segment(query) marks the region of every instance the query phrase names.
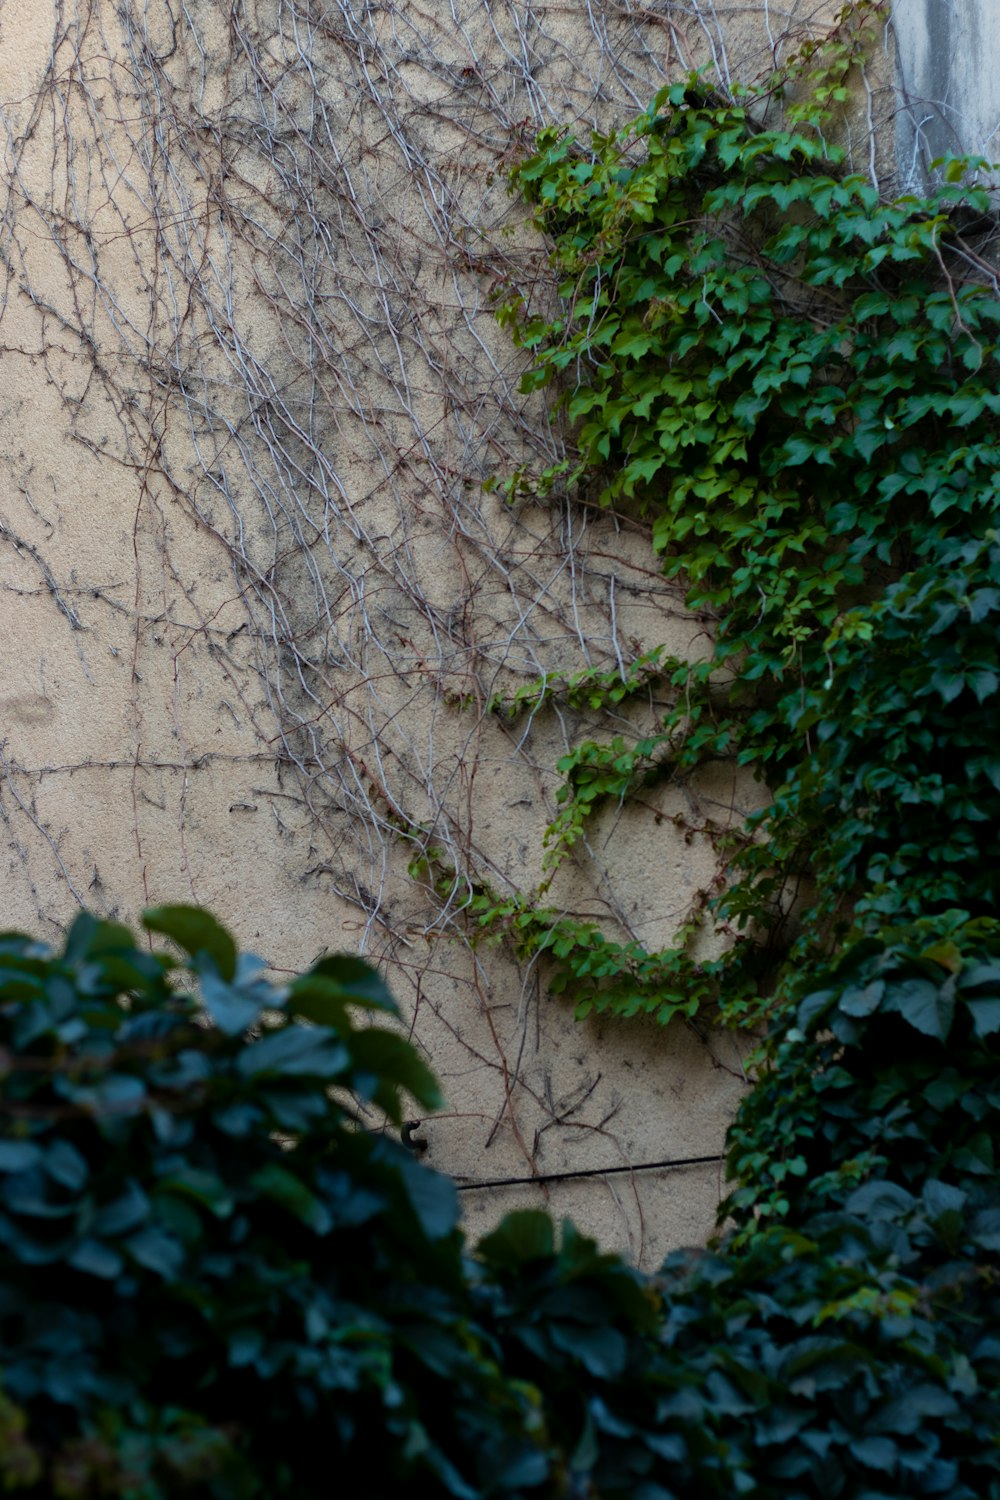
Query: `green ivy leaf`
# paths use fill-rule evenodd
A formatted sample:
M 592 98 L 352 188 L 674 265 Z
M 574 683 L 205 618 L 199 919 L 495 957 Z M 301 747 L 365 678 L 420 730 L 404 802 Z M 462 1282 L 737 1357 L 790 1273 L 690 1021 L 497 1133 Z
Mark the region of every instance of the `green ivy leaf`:
M 34 1142 L 0 1137 L 0 1172 L 19 1173 L 39 1165 L 43 1158 L 42 1148 Z
M 1000 1032 L 1000 998 L 967 1000 L 966 1005 L 972 1017 L 976 1036 L 984 1038 Z
M 351 1066 L 355 1074 L 366 1074 L 378 1083 L 371 1095 L 397 1124 L 401 1117 L 399 1090 L 405 1090 L 425 1109 L 440 1108 L 442 1100 L 435 1078 L 412 1044 L 403 1037 L 385 1030 L 372 1028 L 355 1033 L 351 1042 Z M 361 1082 L 357 1079 L 355 1087 L 361 1089 Z
M 431 1240 L 439 1240 L 451 1234 L 458 1220 L 458 1201 L 456 1189 L 451 1179 L 424 1166 L 404 1149 L 396 1149 L 393 1159 L 400 1174 L 407 1197 L 425 1235 Z
M 236 970 L 236 946 L 230 934 L 212 917 L 202 909 L 183 905 L 167 905 L 145 910 L 142 917 L 143 925 L 148 931 L 160 933 L 173 941 L 195 961 L 204 953 L 211 959 L 222 980 L 228 984 L 234 979 Z
M 320 994 L 328 995 L 334 993 L 357 1005 L 383 1010 L 396 1015 L 398 1008 L 382 976 L 369 964 L 362 959 L 346 955 L 334 955 L 320 960 L 292 986 L 292 993 L 297 996 L 310 992 L 315 984 Z M 321 988 L 319 981 L 327 982 Z M 317 1015 L 311 1019 L 323 1019 Z
M 327 1028 L 308 1028 L 303 1026 L 289 1025 L 265 1033 L 261 1038 L 248 1044 L 237 1056 L 235 1066 L 241 1076 L 250 1078 L 262 1075 L 303 1076 L 332 1080 L 346 1070 L 350 1061 L 350 1053 Z
M 942 1041 L 946 1040 L 951 1029 L 955 1002 L 953 980 L 939 986 L 930 980 L 910 978 L 892 982 L 888 989 L 886 1009 L 898 1011 L 908 1023 L 918 1031 Z
M 200 967 L 200 985 L 206 1011 L 218 1028 L 227 1036 L 235 1036 L 245 1032 L 259 1021 L 262 1008 L 261 1000 L 254 989 L 248 994 L 239 987 L 222 980 L 206 963 Z
M 548 1215 L 536 1210 L 521 1210 L 507 1214 L 496 1229 L 481 1239 L 478 1248 L 479 1255 L 489 1264 L 499 1269 L 516 1271 L 534 1261 L 548 1259 L 554 1255 L 554 1239 L 552 1222 Z

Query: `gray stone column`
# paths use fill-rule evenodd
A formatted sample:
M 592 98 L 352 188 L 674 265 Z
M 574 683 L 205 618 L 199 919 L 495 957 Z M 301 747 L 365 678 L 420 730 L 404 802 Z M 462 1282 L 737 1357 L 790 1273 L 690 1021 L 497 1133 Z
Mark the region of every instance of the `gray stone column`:
M 897 77 L 902 102 L 897 120 L 897 146 L 901 188 L 920 191 L 931 179 L 930 162 L 945 155 L 974 155 L 1000 162 L 1000 0 L 895 0 L 892 19 L 897 51 Z

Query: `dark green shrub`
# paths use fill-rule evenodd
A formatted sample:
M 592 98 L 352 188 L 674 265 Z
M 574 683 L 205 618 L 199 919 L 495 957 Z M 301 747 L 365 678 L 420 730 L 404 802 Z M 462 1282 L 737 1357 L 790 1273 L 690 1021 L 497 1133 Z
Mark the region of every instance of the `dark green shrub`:
M 398 1124 L 403 1090 L 429 1108 L 437 1096 L 428 1071 L 398 1033 L 354 1021 L 357 1006 L 376 1020 L 394 1009 L 381 981 L 358 959 L 330 958 L 279 990 L 204 912 L 169 907 L 146 917 L 188 951 L 184 964 L 135 946 L 124 928 L 80 916 L 60 954 L 15 935 L 0 941 L 0 1487 L 20 1496 L 313 1500 L 346 1486 L 348 1493 L 663 1500 L 687 1496 L 846 1500 L 905 1495 L 998 1500 L 1000 1471 L 995 1415 L 1000 1399 L 1000 1204 L 992 1155 L 1000 970 L 978 927 L 930 950 L 905 934 L 894 946 L 867 943 L 805 1001 L 733 1134 L 738 1235 L 714 1251 L 682 1252 L 647 1279 L 565 1225 L 559 1243 L 544 1214 L 514 1214 L 463 1259 L 452 1187 L 387 1135 L 362 1129 L 349 1096 L 373 1102 Z M 753 1222 L 781 1191 L 785 1220 Z
M 545 1216 L 519 1215 L 482 1244 L 489 1275 L 478 1291 L 502 1340 L 504 1369 L 544 1389 L 546 1421 L 561 1457 L 541 1493 L 646 1500 L 749 1496 L 757 1500 L 879 1500 L 903 1496 L 940 1496 L 952 1500 L 996 1500 L 1000 1495 L 1000 1455 L 996 1415 L 1000 1405 L 1000 1194 L 978 1200 L 934 1179 L 916 1194 L 876 1180 L 858 1188 L 832 1210 L 794 1225 L 779 1222 L 734 1247 L 676 1253 L 645 1288 L 617 1262 L 569 1233 L 556 1253 Z
M 502 1467 L 512 1453 L 537 1452 L 524 1397 L 500 1378 L 486 1340 L 470 1326 L 453 1187 L 389 1136 L 363 1130 L 349 1097 L 372 1103 L 398 1124 L 403 1090 L 427 1108 L 438 1100 L 435 1082 L 415 1052 L 395 1031 L 357 1023 L 359 1011 L 376 1021 L 395 1012 L 383 982 L 359 959 L 327 958 L 285 988 L 276 988 L 207 915 L 184 907 L 148 912 L 146 926 L 173 938 L 189 955 L 183 964 L 136 947 L 125 929 L 81 915 L 59 954 L 17 935 L 0 939 L 0 1377 L 5 1398 L 0 1485 L 39 1496 L 312 1496 L 325 1492 L 331 1468 L 354 1456 L 367 1494 L 389 1493 L 408 1476 L 443 1493 L 476 1494 L 481 1470 L 503 1490 Z
M 774 1033 L 765 1070 L 741 1109 L 729 1137 L 729 1171 L 738 1182 L 724 1209 L 751 1235 L 758 1214 L 789 1214 L 797 1221 L 843 1202 L 860 1182 L 884 1182 L 919 1196 L 933 1181 L 964 1198 L 963 1223 L 978 1204 L 991 1209 L 1000 1203 L 996 1141 L 1000 1135 L 1000 936 L 995 925 L 954 912 L 951 924 L 916 925 L 860 941 L 827 967 L 809 974 L 807 992 Z M 993 1235 L 982 1244 L 1000 1250 L 1000 1237 Z

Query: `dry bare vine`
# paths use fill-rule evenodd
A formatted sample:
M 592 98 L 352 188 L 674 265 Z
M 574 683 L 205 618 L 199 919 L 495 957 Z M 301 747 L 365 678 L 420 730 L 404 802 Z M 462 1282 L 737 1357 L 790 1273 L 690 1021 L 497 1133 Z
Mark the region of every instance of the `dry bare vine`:
M 829 13 L 829 3 L 718 5 L 711 0 L 423 0 L 52 0 L 42 46 L 4 102 L 3 357 L 43 372 L 74 443 L 133 498 L 100 572 L 53 550 L 58 527 L 25 466 L 0 535 L 10 599 L 53 603 L 87 673 L 95 640 L 128 666 L 127 713 L 111 748 L 57 746 L 34 759 L 7 743 L 1 804 L 17 880 L 34 888 L 40 918 L 62 911 L 35 848 L 38 832 L 74 894 L 112 909 L 138 905 L 131 877 L 150 878 L 149 808 L 172 811 L 186 898 L 213 894 L 192 808 L 199 776 L 243 774 L 229 809 L 237 865 L 242 817 L 270 818 L 272 839 L 289 843 L 294 880 L 325 892 L 349 943 L 397 967 L 421 1039 L 452 1036 L 469 1064 L 499 1079 L 494 1115 L 465 1106 L 487 1141 L 502 1119 L 529 1174 L 549 1126 L 603 1141 L 607 1166 L 636 1159 L 633 1138 L 614 1136 L 616 1085 L 594 1086 L 595 1067 L 555 1090 L 541 1063 L 529 1078 L 524 1053 L 537 1049 L 537 977 L 500 958 L 427 941 L 464 932 L 461 882 L 439 903 L 406 877 L 407 859 L 433 844 L 456 869 L 532 884 L 558 757 L 579 733 L 580 719 L 557 709 L 507 728 L 483 711 L 490 695 L 549 671 L 615 665 L 665 639 L 686 647 L 706 626 L 685 617 L 677 593 L 650 569 L 642 531 L 623 520 L 565 504 L 512 511 L 482 489 L 486 478 L 559 458 L 564 438 L 538 398 L 518 395 L 519 357 L 491 316 L 496 287 L 546 277 L 545 255 L 507 199 L 504 166 L 543 123 L 609 127 L 644 104 L 664 75 L 707 64 L 724 87 L 735 69 L 764 71 Z M 646 940 L 684 911 L 691 851 L 669 822 L 659 832 L 649 827 L 647 871 L 615 868 L 610 824 L 568 892 L 579 908 Z M 47 785 L 99 773 L 112 782 L 116 817 L 130 820 L 134 869 L 78 868 Z M 740 802 L 731 779 L 677 793 L 722 819 Z M 157 727 L 148 666 L 166 654 L 170 731 Z M 191 702 L 212 697 L 220 745 L 192 735 Z M 6 428 L 31 420 L 11 403 Z M 8 23 L 30 12 L 8 0 Z

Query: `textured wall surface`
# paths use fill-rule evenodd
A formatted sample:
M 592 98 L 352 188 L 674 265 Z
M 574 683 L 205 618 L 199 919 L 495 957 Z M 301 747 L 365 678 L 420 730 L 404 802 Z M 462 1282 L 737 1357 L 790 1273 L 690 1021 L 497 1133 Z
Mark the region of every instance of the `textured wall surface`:
M 545 253 L 504 190 L 510 154 L 546 121 L 609 127 L 644 106 L 663 77 L 703 64 L 721 78 L 759 78 L 836 9 L 828 4 L 598 3 L 584 5 L 397 0 L 1 0 L 0 115 L 4 192 L 0 237 L 0 565 L 3 923 L 53 938 L 81 903 L 130 920 L 149 901 L 206 902 L 278 970 L 345 948 L 382 963 L 447 1094 L 447 1109 L 423 1126 L 431 1163 L 459 1176 L 474 1230 L 516 1204 L 547 1202 L 646 1263 L 711 1229 L 724 1128 L 746 1085 L 736 1041 L 689 1027 L 579 1025 L 547 992 L 540 967 L 468 941 L 463 879 L 433 894 L 407 868 L 430 847 L 457 873 L 528 891 L 541 877 L 541 829 L 553 813 L 557 758 L 590 729 L 586 715 L 550 707 L 509 724 L 484 711 L 488 698 L 546 672 L 615 667 L 651 646 L 706 652 L 711 622 L 691 618 L 656 569 L 641 525 L 564 502 L 508 509 L 482 483 L 559 457 L 565 437 L 539 397 L 517 394 L 522 359 L 491 313 L 497 287 L 545 280 Z M 762 794 L 721 766 L 604 815 L 554 893 L 570 911 L 661 946 L 717 873 L 710 833 L 741 817 Z M 632 725 L 655 722 L 654 694 L 628 710 Z
M 948 155 L 977 155 L 994 162 L 1000 159 L 1000 7 L 995 0 L 896 0 L 893 12 L 902 105 L 898 125 L 900 174 L 904 185 L 919 188 L 926 182 L 932 161 Z

